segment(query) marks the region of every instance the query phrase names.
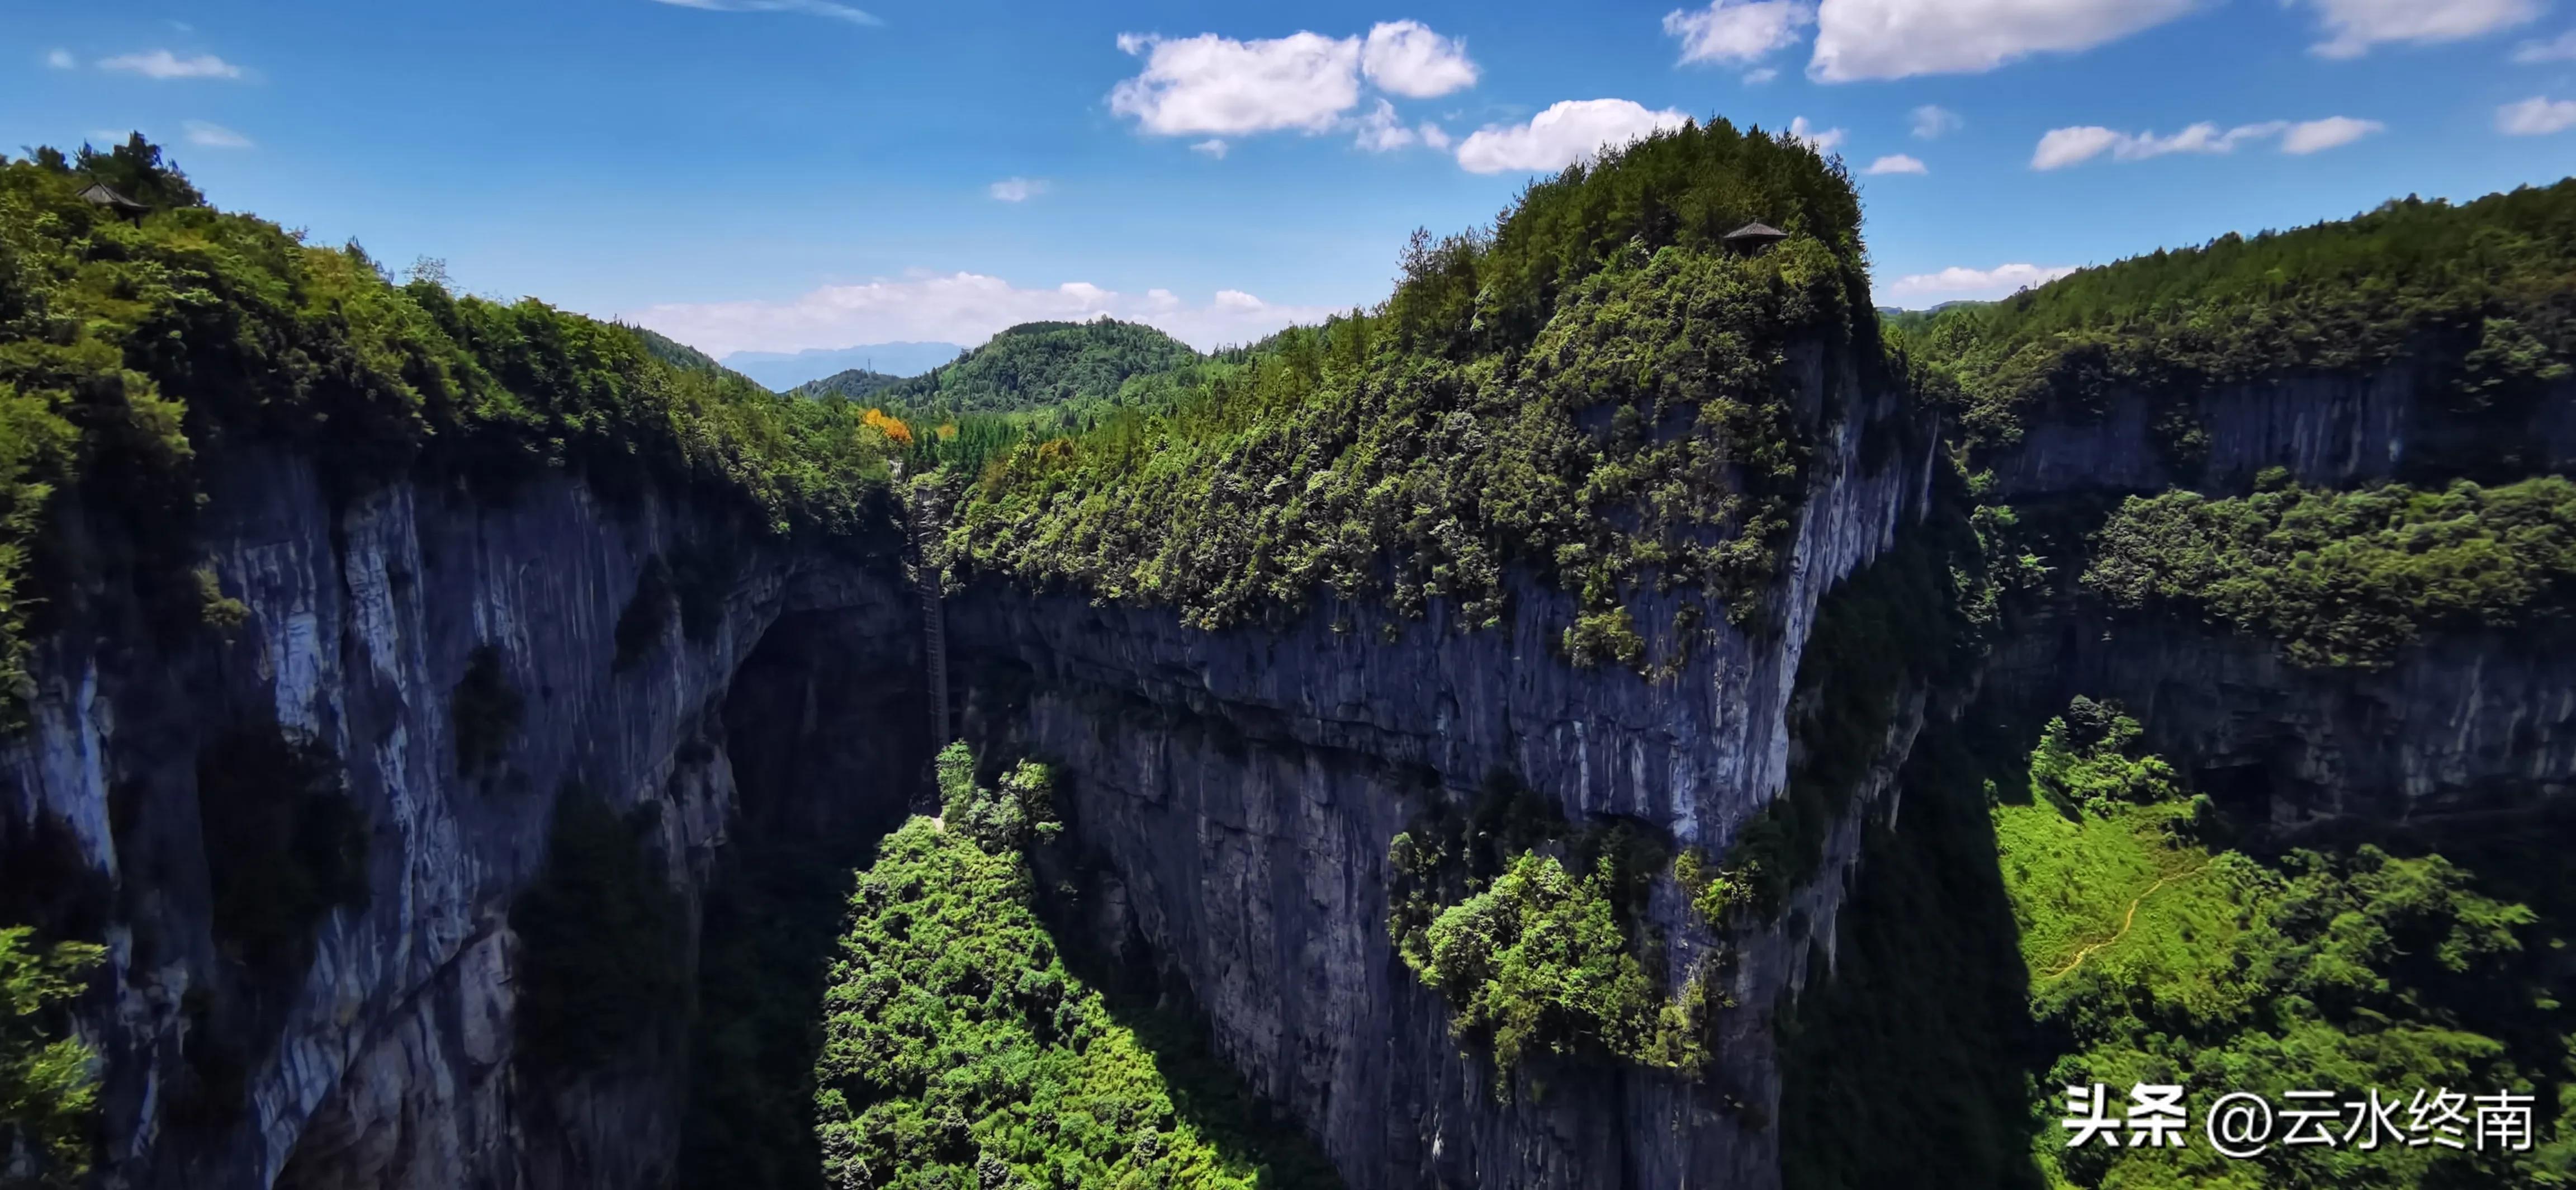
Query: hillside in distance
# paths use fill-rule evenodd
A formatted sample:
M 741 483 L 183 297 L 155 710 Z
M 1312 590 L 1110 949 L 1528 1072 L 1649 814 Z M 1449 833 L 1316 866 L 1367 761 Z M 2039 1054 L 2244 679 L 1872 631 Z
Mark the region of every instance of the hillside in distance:
M 866 396 L 913 413 L 942 415 L 1001 414 L 1110 402 L 1132 378 L 1181 368 L 1201 358 L 1194 349 L 1154 327 L 1102 318 L 1087 322 L 1033 322 L 1010 327 L 954 362 L 898 383 L 879 384 L 862 372 L 845 372 L 797 389 L 800 395 Z
M 966 349 L 954 343 L 902 341 L 805 350 L 791 353 L 748 351 L 729 352 L 720 362 L 777 392 L 841 372 L 852 370 L 877 372 L 893 377 L 915 376 L 957 359 Z

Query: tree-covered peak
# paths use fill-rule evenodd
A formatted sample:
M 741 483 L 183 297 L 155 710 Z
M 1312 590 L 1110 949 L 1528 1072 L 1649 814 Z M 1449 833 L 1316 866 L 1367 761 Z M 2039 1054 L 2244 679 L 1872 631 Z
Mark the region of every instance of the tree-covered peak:
M 1692 251 L 1718 251 L 1728 233 L 1757 222 L 1824 245 L 1843 265 L 1850 308 L 1868 310 L 1858 198 L 1844 166 L 1791 135 L 1714 119 L 1660 132 L 1531 185 L 1492 227 L 1439 238 L 1417 230 L 1402 257 L 1403 276 L 1386 309 L 1405 342 L 1455 356 L 1525 347 L 1553 315 L 1558 297 L 1584 278 L 1622 260 L 1640 260 L 1670 246 Z
M 1103 318 L 1087 322 L 1034 322 L 1015 325 L 955 361 L 918 377 L 881 387 L 872 397 L 913 414 L 949 416 L 980 413 L 1008 413 L 1114 399 L 1132 377 L 1184 367 L 1200 359 L 1197 351 L 1155 327 Z M 828 386 L 840 376 L 808 387 Z

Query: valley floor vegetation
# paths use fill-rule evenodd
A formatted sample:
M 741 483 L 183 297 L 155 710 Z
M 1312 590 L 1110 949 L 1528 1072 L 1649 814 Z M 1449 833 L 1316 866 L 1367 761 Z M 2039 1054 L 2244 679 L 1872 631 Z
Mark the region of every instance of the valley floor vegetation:
M 1317 1154 L 1290 1130 L 1254 1136 L 1252 1103 L 1215 1062 L 1174 1062 L 1131 1017 L 1076 975 L 1032 907 L 1034 877 L 1022 851 L 1055 833 L 1045 769 L 1023 761 L 990 786 L 978 781 L 966 745 L 956 743 L 940 756 L 941 814 L 914 818 L 885 839 L 851 895 L 849 925 L 829 974 L 822 1055 L 816 1069 L 818 1130 L 827 1184 L 911 1187 L 1325 1187 L 1339 1184 Z
M 1910 843 L 1879 827 L 1862 870 L 1834 979 L 1809 989 L 1781 1028 L 1787 1053 L 1785 1184 L 1802 1188 L 1878 1186 L 1927 1160 L 1958 1171 L 1960 1184 L 2117 1188 L 2558 1186 L 2576 1183 L 2576 1025 L 2562 1008 L 2568 889 L 2529 848 L 2482 849 L 2462 862 L 2416 847 L 2370 844 L 2250 851 L 2230 843 L 2240 827 L 2161 758 L 2142 750 L 2140 725 L 2115 706 L 2079 698 L 2009 764 L 1991 760 L 2012 735 L 1984 707 L 1922 748 L 1906 772 Z M 2182 1083 L 2195 1113 L 2224 1091 L 2331 1090 L 2337 1105 L 2370 1089 L 2534 1094 L 2541 1142 L 2524 1153 L 2417 1145 L 2282 1147 L 2242 1162 L 2221 1157 L 2197 1136 L 2184 1148 L 2069 1147 L 2058 1123 L 2068 1084 Z M 1942 1094 L 1909 1093 L 1907 1080 L 1924 1080 Z

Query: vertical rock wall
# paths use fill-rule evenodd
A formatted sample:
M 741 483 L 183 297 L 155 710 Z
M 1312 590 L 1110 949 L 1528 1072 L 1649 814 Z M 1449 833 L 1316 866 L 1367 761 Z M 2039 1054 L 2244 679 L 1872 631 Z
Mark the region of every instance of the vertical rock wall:
M 631 1187 L 653 1185 L 670 1166 L 684 1057 L 670 1044 L 560 1085 L 541 1085 L 512 1066 L 512 898 L 545 863 L 553 801 L 573 781 L 619 808 L 659 806 L 652 849 L 692 905 L 735 805 L 735 782 L 720 707 L 737 670 L 781 610 L 835 608 L 847 638 L 914 669 L 913 619 L 891 558 L 749 546 L 712 622 L 692 639 L 672 616 L 630 666 L 614 668 L 616 627 L 648 557 L 688 542 L 762 540 L 717 511 L 656 495 L 611 509 L 575 480 L 536 480 L 498 498 L 408 482 L 336 500 L 306 459 L 264 454 L 213 463 L 200 547 L 223 592 L 248 610 L 231 632 L 154 633 L 112 591 L 92 592 L 84 613 L 38 647 L 31 729 L 0 755 L 13 780 L 0 803 L 0 840 L 15 863 L 39 853 L 87 880 L 108 947 L 109 1008 L 87 1024 L 104 1062 L 105 1186 Z M 200 751 L 223 732 L 269 720 L 327 746 L 345 763 L 348 791 L 366 824 L 367 898 L 323 918 L 301 973 L 261 976 L 216 945 L 195 770 Z M 460 774 L 448 702 L 476 647 L 493 647 L 524 708 L 497 772 Z M 910 790 L 856 790 L 842 796 L 902 799 Z

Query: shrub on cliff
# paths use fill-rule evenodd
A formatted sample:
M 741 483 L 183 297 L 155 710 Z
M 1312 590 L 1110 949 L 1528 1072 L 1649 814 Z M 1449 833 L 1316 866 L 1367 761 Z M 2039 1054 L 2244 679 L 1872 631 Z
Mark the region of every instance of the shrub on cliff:
M 0 1174 L 25 1154 L 33 1187 L 66 1188 L 82 1185 L 91 1152 L 89 1133 L 96 1108 L 91 1050 L 69 1029 L 68 1010 L 89 972 L 105 956 L 102 946 L 72 942 L 38 944 L 27 926 L 0 927 Z
M 200 753 L 197 763 L 197 790 L 215 936 L 233 957 L 270 976 L 292 981 L 309 963 L 312 931 L 332 908 L 366 903 L 369 836 L 365 821 L 347 793 L 341 760 L 326 746 L 308 736 L 265 724 L 227 733 Z
M 450 701 L 451 732 L 459 773 L 469 776 L 482 775 L 499 765 L 506 756 L 520 728 L 525 700 L 507 674 L 498 647 L 484 642 L 471 651 L 466 670 L 453 689 Z
M 518 1052 L 537 1072 L 560 1077 L 599 1069 L 677 1038 L 677 1026 L 686 1019 L 690 982 L 685 960 L 689 907 L 671 886 L 650 844 L 658 819 L 658 803 L 645 803 L 621 816 L 579 785 L 566 785 L 556 799 L 544 870 L 510 905 L 508 922 L 520 941 L 515 1022 Z

